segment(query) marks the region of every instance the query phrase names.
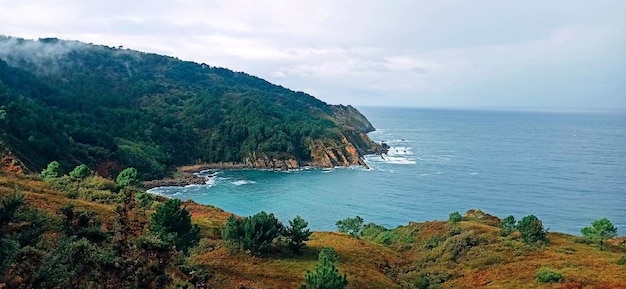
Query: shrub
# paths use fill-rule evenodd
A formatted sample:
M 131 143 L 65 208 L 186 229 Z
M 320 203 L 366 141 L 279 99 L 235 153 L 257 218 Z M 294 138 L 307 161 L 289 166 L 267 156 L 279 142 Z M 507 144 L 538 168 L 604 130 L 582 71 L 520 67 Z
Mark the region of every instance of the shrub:
M 136 169 L 131 167 L 132 168 L 127 168 L 120 172 L 116 179 L 117 183 L 121 186 L 125 187 L 126 186 L 139 186 L 141 185 L 141 181 L 138 176 L 138 173 Z
M 374 223 L 370 223 L 362 227 L 361 235 L 365 238 L 371 240 L 375 239 L 380 233 L 387 231 L 385 227 L 378 225 Z
M 469 231 L 449 238 L 443 243 L 443 253 L 448 254 L 448 258 L 453 261 L 457 261 L 458 258 L 464 254 L 471 248 L 478 245 L 485 243 L 485 240 L 479 236 L 475 231 Z
M 499 228 L 499 232 L 501 236 L 507 236 L 511 234 L 511 233 L 515 231 L 515 225 L 516 221 L 514 217 L 515 216 L 510 215 L 500 221 Z
M 616 263 L 616 264 L 621 265 L 626 265 L 626 256 L 622 256 Z
M 326 258 L 332 262 L 334 262 L 338 261 L 339 257 L 338 253 L 335 251 L 334 247 L 330 246 L 329 247 L 325 247 L 320 251 L 318 259 L 323 257 Z
M 316 265 L 315 272 L 307 271 L 305 276 L 306 282 L 299 288 L 304 289 L 341 289 L 346 288 L 348 283 L 347 278 L 345 274 L 342 276 L 331 260 L 325 257 L 325 255 L 320 254 Z
M 535 215 L 529 215 L 524 217 L 518 222 L 517 227 L 521 235 L 523 241 L 528 244 L 535 244 L 545 242 L 547 241 L 546 232 L 543 227 L 542 223 Z
M 99 190 L 108 190 L 112 192 L 116 192 L 118 191 L 118 187 L 117 183 L 109 179 L 104 178 L 99 176 L 93 176 L 85 179 L 83 183 L 83 186 L 87 188 L 91 188 Z
M 56 161 L 52 161 L 52 162 L 48 164 L 47 168 L 42 171 L 41 175 L 44 180 L 56 178 L 61 176 L 64 174 L 60 167 L 60 164 Z
M 449 214 L 449 222 L 452 223 L 456 223 L 462 221 L 463 218 L 462 217 L 458 211 L 456 211 Z
M 350 234 L 352 236 L 356 236 L 355 237 L 360 235 L 363 228 L 364 219 L 359 216 L 357 216 L 353 218 L 347 218 L 336 222 L 336 225 L 339 232 L 346 233 Z
M 68 174 L 74 180 L 82 180 L 88 177 L 92 174 L 92 172 L 87 166 L 83 164 L 78 166 Z
M 546 267 L 541 267 L 543 268 L 540 268 L 536 275 L 536 278 L 538 282 L 543 283 L 555 283 L 563 281 L 564 278 L 563 278 L 562 274 L 550 268 Z

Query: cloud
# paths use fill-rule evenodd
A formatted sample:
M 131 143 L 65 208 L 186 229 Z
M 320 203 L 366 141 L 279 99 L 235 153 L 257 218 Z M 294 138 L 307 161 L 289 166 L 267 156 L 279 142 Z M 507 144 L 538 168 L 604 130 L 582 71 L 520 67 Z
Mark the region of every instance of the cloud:
M 110 1 L 90 3 L 76 0 L 45 1 L 23 0 L 1 4 L 0 23 L 4 34 L 27 38 L 52 37 L 96 43 L 170 55 L 184 59 L 247 72 L 295 90 L 314 92 L 316 97 L 331 103 L 437 106 L 509 105 L 556 106 L 573 105 L 563 95 L 570 95 L 577 105 L 616 106 L 626 107 L 623 98 L 626 58 L 622 53 L 626 43 L 626 19 L 622 16 L 626 3 L 618 0 L 579 1 L 575 0 L 504 2 L 486 0 L 468 1 L 457 0 L 443 1 L 400 0 L 386 3 L 372 0 L 344 1 L 216 0 L 212 1 L 186 0 L 161 2 L 157 6 L 151 1 Z

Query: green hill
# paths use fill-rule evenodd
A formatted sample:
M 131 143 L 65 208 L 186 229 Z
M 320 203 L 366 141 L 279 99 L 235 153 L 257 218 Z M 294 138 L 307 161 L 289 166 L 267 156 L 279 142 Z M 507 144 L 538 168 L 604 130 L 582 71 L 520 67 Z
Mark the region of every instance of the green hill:
M 0 36 L 0 142 L 32 171 L 39 171 L 52 160 L 58 160 L 67 171 L 78 164 L 88 164 L 102 175 L 115 174 L 124 166 L 135 166 L 147 179 L 160 178 L 172 167 L 200 163 L 232 162 L 255 168 L 297 168 L 304 165 L 326 167 L 363 164 L 360 157 L 381 149 L 365 135 L 374 129 L 364 116 L 352 107 L 329 105 L 303 92 L 296 92 L 244 73 L 181 60 L 171 57 L 53 38 L 34 41 Z

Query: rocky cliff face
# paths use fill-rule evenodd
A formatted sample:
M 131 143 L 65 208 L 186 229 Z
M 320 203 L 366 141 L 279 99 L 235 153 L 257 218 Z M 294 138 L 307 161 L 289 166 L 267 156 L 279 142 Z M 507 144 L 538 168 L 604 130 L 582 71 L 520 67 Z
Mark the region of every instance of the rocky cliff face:
M 329 139 L 320 139 L 314 140 L 309 143 L 309 149 L 311 152 L 311 161 L 301 161 L 291 158 L 280 159 L 276 158 L 272 158 L 265 155 L 248 157 L 245 161 L 245 165 L 250 168 L 288 170 L 289 169 L 297 169 L 303 166 L 309 166 L 323 168 L 330 168 L 340 166 L 351 166 L 358 165 L 367 167 L 367 164 L 363 161 L 363 156 L 369 154 L 379 154 L 386 153 L 387 147 L 382 144 L 378 144 L 370 139 L 367 133 L 375 130 L 371 123 L 355 108 L 351 106 L 335 105 L 331 107 L 333 112 L 332 116 L 336 122 L 344 126 L 343 135 L 340 141 Z

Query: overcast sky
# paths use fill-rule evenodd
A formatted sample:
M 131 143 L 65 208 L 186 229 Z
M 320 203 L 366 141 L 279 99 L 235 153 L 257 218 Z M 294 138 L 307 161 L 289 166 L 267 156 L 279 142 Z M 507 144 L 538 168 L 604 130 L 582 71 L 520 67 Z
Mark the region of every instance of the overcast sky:
M 101 1 L 67 0 L 0 0 L 0 34 L 25 38 L 54 37 L 128 48 L 173 56 L 183 59 L 245 72 L 297 91 L 304 91 L 332 104 L 432 107 L 485 107 L 586 109 L 609 108 L 626 111 L 626 0 L 464 1 L 456 0 L 408 1 L 274 0 L 212 0 L 156 1 L 111 0 Z

